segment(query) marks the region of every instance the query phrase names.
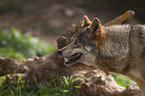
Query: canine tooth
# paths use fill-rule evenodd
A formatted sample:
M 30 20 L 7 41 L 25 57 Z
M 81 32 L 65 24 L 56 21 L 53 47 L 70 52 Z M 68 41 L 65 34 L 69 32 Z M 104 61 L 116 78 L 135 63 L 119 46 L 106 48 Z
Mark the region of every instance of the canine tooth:
M 64 58 L 67 63 L 68 59 Z

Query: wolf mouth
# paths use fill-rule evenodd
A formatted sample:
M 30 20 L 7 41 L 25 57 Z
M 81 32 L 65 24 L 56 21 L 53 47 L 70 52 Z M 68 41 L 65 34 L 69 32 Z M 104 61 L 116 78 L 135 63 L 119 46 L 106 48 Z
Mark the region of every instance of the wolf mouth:
M 67 66 L 70 66 L 80 61 L 82 54 L 83 53 L 77 53 L 67 58 L 64 58 L 65 62 L 63 63 Z

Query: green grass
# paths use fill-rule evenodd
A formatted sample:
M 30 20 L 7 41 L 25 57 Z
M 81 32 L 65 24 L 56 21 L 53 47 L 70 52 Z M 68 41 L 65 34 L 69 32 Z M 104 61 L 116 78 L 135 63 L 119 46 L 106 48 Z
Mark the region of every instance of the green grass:
M 77 87 L 81 85 L 75 86 L 73 84 L 76 79 L 72 79 L 72 76 L 68 77 L 69 76 L 65 77 L 66 76 L 60 77 L 55 77 L 50 81 L 48 82 L 44 81 L 38 84 L 36 81 L 37 84 L 33 86 L 28 85 L 30 84 L 25 84 L 25 83 L 22 79 L 21 77 L 18 77 L 17 83 L 15 85 L 11 84 L 7 85 L 6 83 L 5 85 L 5 77 L 3 76 L 4 77 L 0 77 L 0 96 L 80 96 L 80 93 L 78 89 L 81 87 Z
M 137 84 L 133 81 L 123 75 L 114 73 L 110 73 L 110 76 L 111 74 L 114 78 L 117 84 L 122 86 L 125 87 L 128 85 L 137 86 Z
M 74 85 L 74 81 L 78 80 L 79 78 L 80 80 L 80 77 L 76 78 L 71 78 L 74 76 L 70 76 L 54 77 L 52 80 L 48 81 L 42 81 L 41 83 L 37 83 L 37 80 L 35 80 L 35 82 L 36 84 L 32 86 L 32 85 L 30 86 L 29 84 L 25 83 L 26 82 L 21 79 L 23 78 L 19 76 L 17 81 L 15 81 L 16 83 L 7 84 L 5 81 L 5 76 L 1 76 L 0 79 L 0 96 L 80 96 L 80 86 L 82 82 L 80 84 L 76 85 Z M 127 83 L 128 84 L 135 85 L 135 83 L 134 83 L 122 75 L 118 75 L 118 74 L 111 73 L 115 78 L 117 81 L 117 83 L 121 83 L 119 84 L 125 87 Z

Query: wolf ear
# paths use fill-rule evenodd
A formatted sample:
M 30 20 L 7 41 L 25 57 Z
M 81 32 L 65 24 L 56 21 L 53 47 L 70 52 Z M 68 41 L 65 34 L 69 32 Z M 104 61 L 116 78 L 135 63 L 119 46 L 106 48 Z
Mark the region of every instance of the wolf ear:
M 88 17 L 86 16 L 88 15 L 84 15 L 83 20 L 83 26 L 88 26 L 92 23 Z
M 88 35 L 89 35 L 93 38 L 94 37 L 95 38 L 96 37 L 97 38 L 101 35 L 102 31 L 102 26 L 99 19 L 98 18 L 94 18 L 91 25 L 90 24 L 90 28 L 89 26 L 87 30 Z

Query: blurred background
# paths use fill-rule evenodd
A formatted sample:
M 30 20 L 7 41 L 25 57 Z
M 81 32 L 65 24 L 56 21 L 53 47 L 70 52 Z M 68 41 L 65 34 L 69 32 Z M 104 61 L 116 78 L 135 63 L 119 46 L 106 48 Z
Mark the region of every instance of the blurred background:
M 0 0 L 0 28 L 7 29 L 11 29 L 9 28 L 13 27 L 17 29 L 20 29 L 23 33 L 30 32 L 32 35 L 40 38 L 49 44 L 52 45 L 56 46 L 55 39 L 56 37 L 61 35 L 71 24 L 76 23 L 82 19 L 84 14 L 88 15 L 91 20 L 95 17 L 97 17 L 102 21 L 100 22 L 104 23 L 111 20 L 125 12 L 127 10 L 134 10 L 136 13 L 134 17 L 130 23 L 134 24 L 139 23 L 144 24 L 145 20 L 145 1 L 143 0 Z
M 95 17 L 99 18 L 102 24 L 109 21 L 122 14 L 126 11 L 130 9 L 130 10 L 134 10 L 136 14 L 133 18 L 129 23 L 134 24 L 141 23 L 139 24 L 144 24 L 145 20 L 145 1 L 143 0 L 90 0 L 0 0 L 0 52 L 0 56 L 7 57 L 8 54 L 5 54 L 5 52 L 9 52 L 11 56 L 9 57 L 14 57 L 13 54 L 17 51 L 18 55 L 26 55 L 23 57 L 29 57 L 42 56 L 48 54 L 47 49 L 48 47 L 51 51 L 55 50 L 56 46 L 56 38 L 66 31 L 68 29 L 67 28 L 76 23 L 82 20 L 84 15 L 87 15 L 91 20 Z M 34 48 L 36 52 L 32 52 L 34 51 Z M 46 44 L 41 44 L 44 43 Z M 51 46 L 46 46 L 49 45 Z
M 122 14 L 126 11 L 130 9 L 130 10 L 134 10 L 136 14 L 133 18 L 129 23 L 134 24 L 141 23 L 139 24 L 144 24 L 145 20 L 145 1 L 143 0 L 88 0 L 0 0 L 0 56 L 6 57 L 10 57 L 22 60 L 28 58 L 32 58 L 36 56 L 43 56 L 48 54 L 55 50 L 56 46 L 56 38 L 66 31 L 68 29 L 67 28 L 76 23 L 82 20 L 84 15 L 87 15 L 91 20 L 95 17 L 99 18 L 102 24 L 107 22 L 113 19 Z

